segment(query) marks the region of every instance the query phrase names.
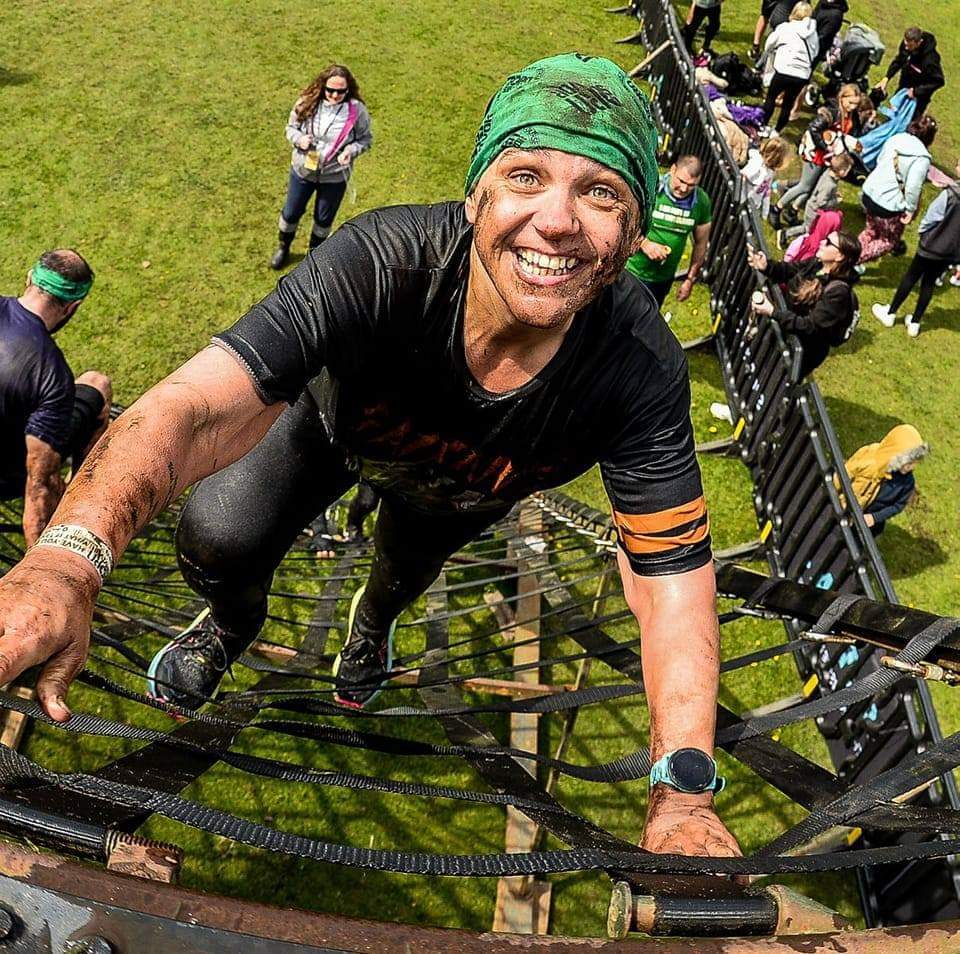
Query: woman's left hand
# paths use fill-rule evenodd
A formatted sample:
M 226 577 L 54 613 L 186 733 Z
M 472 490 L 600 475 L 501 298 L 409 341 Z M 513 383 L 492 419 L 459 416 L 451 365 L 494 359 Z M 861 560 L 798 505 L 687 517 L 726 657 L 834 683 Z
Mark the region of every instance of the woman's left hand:
M 339 154 L 337 158 L 337 162 L 341 167 L 345 167 L 350 165 L 352 160 L 352 155 L 349 151 L 344 151 Z

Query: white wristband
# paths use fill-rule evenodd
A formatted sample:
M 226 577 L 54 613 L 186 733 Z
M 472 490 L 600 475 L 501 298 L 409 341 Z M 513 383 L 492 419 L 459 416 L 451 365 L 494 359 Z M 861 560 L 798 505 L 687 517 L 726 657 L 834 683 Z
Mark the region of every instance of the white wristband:
M 101 539 L 85 527 L 77 525 L 58 525 L 46 527 L 33 547 L 48 546 L 64 549 L 83 557 L 97 570 L 102 582 L 113 569 L 113 553 L 109 546 Z

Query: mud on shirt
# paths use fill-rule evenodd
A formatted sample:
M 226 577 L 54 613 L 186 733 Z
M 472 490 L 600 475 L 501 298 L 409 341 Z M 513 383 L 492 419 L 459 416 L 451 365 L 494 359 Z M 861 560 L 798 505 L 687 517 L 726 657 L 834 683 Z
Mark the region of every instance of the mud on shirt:
M 504 395 L 487 392 L 474 379 L 464 359 L 463 320 L 472 232 L 460 201 L 429 206 L 403 206 L 372 211 L 347 223 L 279 283 L 276 289 L 213 342 L 230 351 L 246 368 L 262 400 L 295 402 L 306 386 L 313 393 L 329 438 L 371 483 L 427 511 L 506 507 L 537 490 L 562 485 L 599 462 L 623 549 L 636 573 L 655 576 L 698 568 L 710 559 L 709 529 L 689 415 L 689 386 L 684 352 L 662 320 L 647 290 L 625 273 L 576 316 L 558 352 L 530 382 Z

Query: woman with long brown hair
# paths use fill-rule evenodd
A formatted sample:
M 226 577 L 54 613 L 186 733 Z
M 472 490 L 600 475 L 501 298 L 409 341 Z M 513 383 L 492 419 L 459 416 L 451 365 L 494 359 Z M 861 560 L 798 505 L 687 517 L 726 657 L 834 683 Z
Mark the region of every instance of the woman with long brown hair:
M 372 135 L 370 117 L 354 77 L 347 67 L 333 63 L 325 69 L 302 92 L 289 116 L 285 134 L 293 147 L 287 197 L 279 218 L 279 244 L 271 260 L 271 268 L 280 269 L 288 261 L 290 248 L 300 220 L 311 198 L 315 195 L 314 218 L 309 244 L 311 249 L 320 244 L 329 234 L 344 194 L 355 158 L 372 146 Z
M 753 304 L 754 312 L 772 317 L 786 333 L 796 335 L 802 347 L 800 377 L 805 377 L 822 364 L 831 349 L 844 343 L 854 331 L 859 312 L 858 299 L 852 288 L 858 278 L 855 269 L 861 250 L 857 239 L 842 231 L 833 231 L 822 240 L 814 257 L 806 261 L 788 263 L 769 260 L 764 252 L 748 248 L 748 262 L 769 280 L 784 287 L 787 308 L 778 310 L 767 296 Z

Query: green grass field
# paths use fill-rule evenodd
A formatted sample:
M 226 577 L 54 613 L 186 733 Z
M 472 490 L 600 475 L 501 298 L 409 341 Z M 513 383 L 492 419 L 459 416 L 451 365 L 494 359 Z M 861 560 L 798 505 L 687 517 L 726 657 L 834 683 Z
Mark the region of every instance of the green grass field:
M 97 366 L 114 376 L 118 400 L 128 403 L 271 289 L 277 276 L 268 269 L 290 156 L 282 127 L 299 89 L 329 60 L 345 62 L 355 71 L 374 119 L 374 148 L 360 160 L 340 220 L 380 205 L 458 197 L 476 126 L 490 93 L 508 72 L 540 56 L 572 49 L 608 55 L 629 69 L 643 56 L 639 48 L 612 43 L 633 29 L 629 21 L 590 7 L 545 2 L 386 3 L 307 8 L 274 0 L 132 3 L 85 0 L 66 5 L 40 0 L 5 5 L 0 53 L 0 105 L 7 120 L 0 171 L 0 289 L 19 294 L 25 272 L 41 250 L 63 244 L 81 249 L 98 272 L 95 292 L 59 340 L 75 371 Z M 955 468 L 960 460 L 951 373 L 957 360 L 960 292 L 946 287 L 935 299 L 918 340 L 879 327 L 868 314 L 871 302 L 887 300 L 906 261 L 892 258 L 872 268 L 860 286 L 864 320 L 854 340 L 817 373 L 843 447 L 850 452 L 904 419 L 918 425 L 935 450 L 917 475 L 923 499 L 886 530 L 880 545 L 904 602 L 957 614 L 960 579 Z M 208 890 L 361 916 L 487 929 L 492 917 L 494 883 L 403 878 L 299 864 L 156 821 L 150 834 L 182 843 L 189 854 L 183 882 Z M 429 835 L 423 836 L 424 807 L 418 800 L 265 784 L 217 768 L 187 792 L 282 826 L 366 846 L 418 846 L 440 851 L 491 851 L 503 844 L 499 813 L 446 803 L 429 806 Z M 719 807 L 746 849 L 756 846 L 800 816 L 796 808 L 737 772 Z M 641 704 L 596 707 L 581 714 L 571 760 L 599 762 L 634 748 L 645 735 L 646 710 Z M 719 547 L 750 539 L 756 533 L 747 472 L 734 460 L 707 460 L 704 473 Z M 624 837 L 638 837 L 644 803 L 643 785 L 596 787 L 574 782 L 561 785 L 560 799 Z M 556 933 L 603 934 L 607 879 L 580 873 L 555 878 L 552 928 Z M 725 684 L 724 702 L 737 709 L 796 690 L 793 664 L 785 661 L 742 673 Z M 300 743 L 270 754 L 417 779 L 437 765 L 412 761 L 397 771 L 369 753 L 326 752 Z M 691 360 L 694 423 L 701 441 L 722 434 L 708 414 L 709 402 L 723 396 L 716 362 L 707 354 Z M 890 46 L 913 12 L 903 0 L 854 0 L 852 14 L 880 28 Z M 727 0 L 718 48 L 747 46 L 757 6 L 756 0 Z M 948 80 L 960 81 L 960 8 L 939 6 L 936 25 Z M 951 168 L 960 145 L 960 120 L 946 110 L 950 88 L 933 101 L 944 130 L 933 151 L 941 167 Z M 75 765 L 75 744 L 47 730 L 30 739 L 27 754 L 59 768 Z M 688 307 L 670 305 L 680 338 L 702 333 L 708 321 L 706 291 L 700 287 Z M 851 913 L 857 904 L 851 881 L 824 878 L 805 889 Z M 745 627 L 725 634 L 727 656 L 779 638 L 778 626 L 759 631 Z M 825 757 L 817 733 L 807 725 L 783 734 L 813 757 Z M 597 477 L 588 474 L 571 488 L 585 500 L 605 508 Z M 946 728 L 960 727 L 960 697 L 937 694 Z M 84 768 L 120 750 L 115 744 L 85 744 Z M 458 764 L 434 781 L 470 786 L 477 780 Z M 858 221 L 852 194 L 849 221 Z

